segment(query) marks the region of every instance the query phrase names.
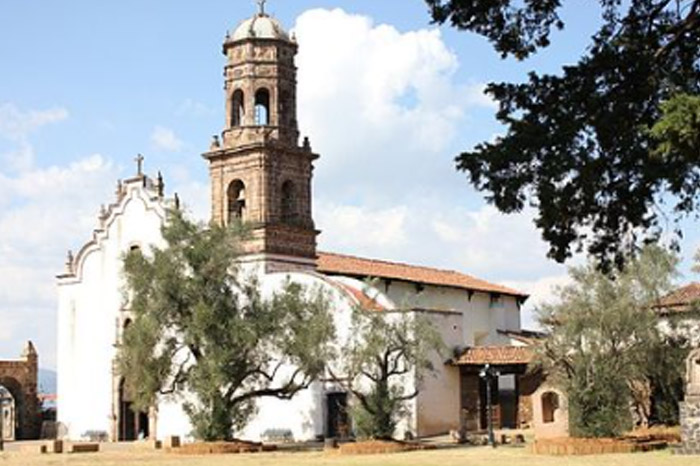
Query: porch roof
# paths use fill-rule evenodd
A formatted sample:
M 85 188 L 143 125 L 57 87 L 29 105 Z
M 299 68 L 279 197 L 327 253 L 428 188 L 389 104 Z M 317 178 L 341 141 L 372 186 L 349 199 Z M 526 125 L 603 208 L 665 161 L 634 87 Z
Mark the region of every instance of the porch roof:
M 515 365 L 519 364 L 526 365 L 533 361 L 534 355 L 532 348 L 525 346 L 481 346 L 479 347 L 469 347 L 465 349 L 457 356 L 450 361 L 450 364 L 457 366 L 480 365 L 490 364 L 491 365 Z

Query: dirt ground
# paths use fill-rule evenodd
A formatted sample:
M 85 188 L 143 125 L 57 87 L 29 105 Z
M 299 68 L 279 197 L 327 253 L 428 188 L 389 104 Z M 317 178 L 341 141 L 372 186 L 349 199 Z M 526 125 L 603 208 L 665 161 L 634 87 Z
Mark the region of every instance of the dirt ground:
M 280 466 L 335 465 L 390 466 L 395 465 L 420 466 L 530 466 L 591 466 L 595 465 L 616 466 L 671 466 L 696 465 L 700 464 L 700 457 L 673 456 L 669 450 L 649 453 L 626 454 L 574 457 L 553 457 L 532 455 L 522 448 L 505 446 L 494 449 L 487 447 L 472 447 L 382 455 L 343 456 L 320 452 L 293 453 L 289 452 L 263 453 L 235 455 L 185 456 L 169 454 L 159 451 L 112 451 L 90 454 L 41 455 L 32 453 L 10 452 L 0 453 L 0 466 L 68 465 L 75 466 L 100 464 L 102 466 L 150 465 L 155 466 L 174 466 L 179 465 L 196 466 L 243 465 Z

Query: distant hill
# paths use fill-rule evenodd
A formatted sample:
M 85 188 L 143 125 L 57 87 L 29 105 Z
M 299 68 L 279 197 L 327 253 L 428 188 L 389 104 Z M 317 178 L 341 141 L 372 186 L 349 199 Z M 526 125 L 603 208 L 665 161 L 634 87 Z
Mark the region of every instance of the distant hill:
M 38 392 L 45 394 L 56 394 L 57 390 L 57 375 L 56 371 L 48 369 L 42 369 L 41 367 L 38 371 Z

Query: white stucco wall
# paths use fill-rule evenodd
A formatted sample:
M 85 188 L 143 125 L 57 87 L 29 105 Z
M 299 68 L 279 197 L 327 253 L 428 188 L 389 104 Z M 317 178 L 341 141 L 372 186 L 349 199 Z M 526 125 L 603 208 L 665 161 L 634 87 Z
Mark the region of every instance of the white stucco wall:
M 58 285 L 58 337 L 57 360 L 58 377 L 57 384 L 57 419 L 67 430 L 68 438 L 78 438 L 88 431 L 110 432 L 112 424 L 113 363 L 119 322 L 123 317 L 123 299 L 121 291 L 121 263 L 123 255 L 132 245 L 138 245 L 146 250 L 149 245 L 158 245 L 162 243 L 160 228 L 165 214 L 162 202 L 154 198 L 154 193 L 138 182 L 125 185 L 127 192 L 119 204 L 114 206 L 102 229 L 95 232 L 94 239 L 79 252 L 75 259 L 75 277 L 60 277 Z
M 386 280 L 380 280 L 377 284 L 377 288 L 385 291 L 388 297 L 400 307 L 433 310 L 461 312 L 463 317 L 461 345 L 466 346 L 489 345 L 504 345 L 509 343 L 508 338 L 498 334 L 497 330 L 520 330 L 521 326 L 519 306 L 515 297 L 502 294 L 497 302 L 492 303 L 491 294 L 477 291 L 472 292 L 458 288 L 427 285 L 418 290 L 415 284 L 399 281 L 392 281 L 387 285 Z M 479 335 L 485 336 L 481 341 L 476 340 Z
M 433 353 L 431 360 L 435 372 L 423 374 L 423 379 L 419 387 L 420 391 L 416 400 L 416 421 L 415 434 L 421 437 L 446 433 L 453 429 L 458 429 L 460 420 L 460 372 L 458 368 L 444 363 L 452 356 L 452 348 L 462 344 L 462 325 L 463 319 L 461 313 L 455 312 L 423 312 L 419 314 L 428 318 L 441 335 L 445 346 L 443 353 Z
M 700 319 L 691 317 L 685 319 L 681 313 L 670 318 L 668 317 L 662 317 L 659 321 L 659 329 L 667 335 L 674 335 L 683 337 L 688 339 L 690 347 L 700 347 Z

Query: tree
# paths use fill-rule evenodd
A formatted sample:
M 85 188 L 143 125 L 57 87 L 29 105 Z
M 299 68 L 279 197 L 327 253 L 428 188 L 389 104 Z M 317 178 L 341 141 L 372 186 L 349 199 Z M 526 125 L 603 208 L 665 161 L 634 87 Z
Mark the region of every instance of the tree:
M 434 369 L 431 361 L 435 351 L 440 351 L 443 345 L 440 335 L 426 317 L 410 311 L 381 311 L 357 307 L 353 310 L 348 339 L 340 349 L 336 367 L 329 370 L 332 379 L 344 386 L 358 402 L 351 411 L 356 431 L 361 438 L 392 439 L 397 423 L 406 412 L 406 402 L 416 397 L 419 392 L 420 380 Z M 405 382 L 413 382 L 413 390 L 405 391 Z
M 669 349 L 667 337 L 660 329 L 658 317 L 651 306 L 670 290 L 678 261 L 675 255 L 657 246 L 646 246 L 636 259 L 630 260 L 625 271 L 606 275 L 601 272 L 594 261 L 570 270 L 571 284 L 559 289 L 559 303 L 542 306 L 540 320 L 550 334 L 539 349 L 541 362 L 546 373 L 565 390 L 569 399 L 569 418 L 572 435 L 588 437 L 606 437 L 618 435 L 632 426 L 631 404 L 635 409 L 639 423 L 647 424 L 650 414 L 650 396 L 659 390 L 666 390 L 669 394 L 682 375 L 683 366 Z
M 189 221 L 178 211 L 172 211 L 162 232 L 168 247 L 146 254 L 134 250 L 125 257 L 124 268 L 133 321 L 126 330 L 119 350 L 118 365 L 138 409 L 154 405 L 159 395 L 181 395 L 185 401 L 184 408 L 192 423 L 195 437 L 206 440 L 226 440 L 246 425 L 256 410 L 256 400 L 262 397 L 289 399 L 312 382 L 324 369 L 326 360 L 331 353 L 329 343 L 335 333 L 325 296 L 289 282 L 269 299 L 264 299 L 256 279 L 245 275 L 236 264 L 242 234 L 241 229 L 215 226 L 203 227 Z
M 686 94 L 686 100 L 697 99 L 700 83 L 700 0 L 598 0 L 602 13 L 600 29 L 593 35 L 591 45 L 575 65 L 565 66 L 559 75 L 530 73 L 525 83 L 491 83 L 486 90 L 499 104 L 497 119 L 506 126 L 505 136 L 481 144 L 457 157 L 457 169 L 466 172 L 472 184 L 503 213 L 521 212 L 528 203 L 537 209 L 535 221 L 549 247 L 549 256 L 563 263 L 575 251 L 586 248 L 604 270 L 621 263 L 641 243 L 659 239 L 668 216 L 676 223 L 676 239 L 682 235 L 677 223 L 686 215 L 698 209 L 697 200 L 700 183 L 700 158 L 696 150 L 684 150 L 689 139 L 696 149 L 700 130 L 697 124 L 683 126 L 689 132 L 678 141 L 664 133 L 660 118 L 678 121 L 680 115 L 688 115 L 688 108 L 674 105 L 674 96 Z M 434 20 L 485 36 L 502 56 L 524 59 L 550 44 L 551 31 L 563 28 L 560 0 L 526 0 L 520 3 L 508 0 L 426 0 Z M 664 201 L 674 202 L 671 209 L 661 206 Z

